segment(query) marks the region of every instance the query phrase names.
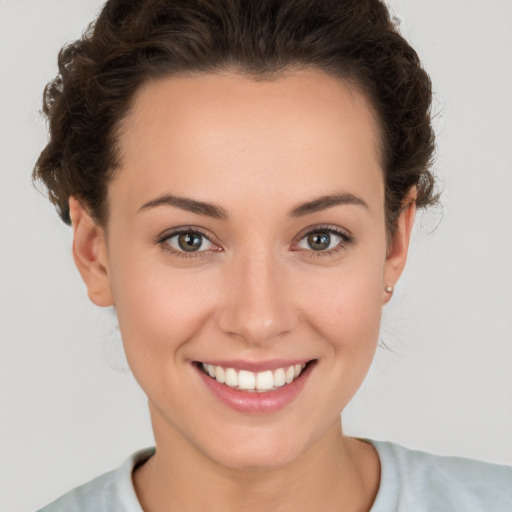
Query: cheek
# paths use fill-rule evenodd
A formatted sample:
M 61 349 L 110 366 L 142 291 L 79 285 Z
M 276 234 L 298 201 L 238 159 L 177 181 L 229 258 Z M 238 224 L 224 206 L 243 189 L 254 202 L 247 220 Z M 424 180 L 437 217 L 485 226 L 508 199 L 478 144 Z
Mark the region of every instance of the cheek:
M 307 306 L 308 316 L 308 325 L 313 328 L 315 337 L 321 341 L 323 373 L 331 375 L 329 392 L 325 393 L 325 402 L 324 407 L 336 417 L 350 401 L 360 387 L 372 363 L 378 343 L 382 308 L 382 290 L 375 284 L 380 282 L 381 277 L 379 273 L 374 274 L 370 273 L 363 274 L 339 272 L 339 275 L 324 280 L 321 288 L 322 292 L 314 295 Z
M 146 351 L 147 357 L 158 358 L 165 353 L 176 352 L 183 343 L 192 338 L 208 319 L 216 303 L 216 288 L 211 281 L 215 277 L 205 272 L 185 270 L 177 270 L 165 265 L 156 265 L 154 259 L 147 262 L 125 258 L 112 275 L 112 290 L 119 323 L 128 359 L 131 353 Z
M 306 288 L 316 292 L 308 295 L 307 303 L 303 309 L 308 318 L 308 323 L 329 342 L 332 350 L 339 351 L 347 351 L 351 350 L 373 354 L 378 339 L 382 307 L 382 291 L 381 287 L 383 267 L 383 263 L 360 261 L 356 264 L 344 265 L 332 272 L 308 277 Z

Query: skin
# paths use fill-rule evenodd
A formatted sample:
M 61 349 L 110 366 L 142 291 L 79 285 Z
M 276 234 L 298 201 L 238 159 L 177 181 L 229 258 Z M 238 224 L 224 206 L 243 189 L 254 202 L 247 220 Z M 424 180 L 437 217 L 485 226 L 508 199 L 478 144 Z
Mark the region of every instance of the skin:
M 254 81 L 235 73 L 197 75 L 162 79 L 145 84 L 136 95 L 132 110 L 122 122 L 119 143 L 121 166 L 108 188 L 109 217 L 106 226 L 97 225 L 77 198 L 70 198 L 75 260 L 95 305 L 116 307 L 126 353 L 134 375 L 147 394 L 157 448 L 156 455 L 134 472 L 134 485 L 145 511 L 230 510 L 290 511 L 303 510 L 369 510 L 379 487 L 380 468 L 377 454 L 371 445 L 342 436 L 340 413 L 364 380 L 376 350 L 382 307 L 392 296 L 383 288 L 395 284 L 404 268 L 414 215 L 414 189 L 405 201 L 396 232 L 388 245 L 384 214 L 384 185 L 379 152 L 379 128 L 364 96 L 353 86 L 315 70 L 294 71 L 272 81 Z M 244 414 L 233 410 L 217 399 L 198 377 L 193 361 L 245 359 L 251 361 L 302 358 L 317 361 L 302 391 L 289 405 L 271 414 Z M 167 193 L 222 207 L 227 218 L 216 218 L 168 204 L 142 207 Z M 190 225 L 205 234 L 202 250 L 183 259 L 175 238 L 163 240 L 171 229 Z M 351 194 L 365 204 L 337 204 L 293 217 L 290 212 L 315 198 L 342 193 Z M 330 228 L 349 235 L 351 242 L 331 234 L 333 250 L 314 251 L 306 240 L 308 231 L 324 232 Z

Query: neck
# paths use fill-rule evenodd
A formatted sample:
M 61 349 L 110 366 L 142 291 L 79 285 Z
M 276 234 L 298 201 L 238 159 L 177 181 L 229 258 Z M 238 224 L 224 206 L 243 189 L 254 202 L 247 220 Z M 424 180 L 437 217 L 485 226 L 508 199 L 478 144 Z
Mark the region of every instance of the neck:
M 301 510 L 344 511 L 369 511 L 376 495 L 380 476 L 378 457 L 373 447 L 342 435 L 341 422 L 336 422 L 323 437 L 291 463 L 280 467 L 268 469 L 235 469 L 226 467 L 208 458 L 189 443 L 176 439 L 160 439 L 156 432 L 157 449 L 155 455 L 134 473 L 134 485 L 143 509 L 147 512 L 193 511 L 202 510 L 229 512 L 262 511 L 284 512 Z

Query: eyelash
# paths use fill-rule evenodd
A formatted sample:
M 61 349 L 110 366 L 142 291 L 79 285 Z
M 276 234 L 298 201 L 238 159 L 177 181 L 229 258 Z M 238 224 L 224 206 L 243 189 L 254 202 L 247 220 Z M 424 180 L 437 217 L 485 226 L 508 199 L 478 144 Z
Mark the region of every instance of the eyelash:
M 202 237 L 207 240 L 216 247 L 218 247 L 206 234 L 196 227 L 190 226 L 185 226 L 169 232 L 167 232 L 157 239 L 157 243 L 161 245 L 164 250 L 179 258 L 187 260 L 193 258 L 195 259 L 208 257 L 210 251 L 196 251 L 188 253 L 184 251 L 180 251 L 173 248 L 168 244 L 169 240 L 183 234 L 196 235 Z
M 156 243 L 160 244 L 164 250 L 179 258 L 188 260 L 189 259 L 205 258 L 210 256 L 211 250 L 193 251 L 189 253 L 177 250 L 171 247 L 168 242 L 174 237 L 184 234 L 196 235 L 204 238 L 210 242 L 214 247 L 218 247 L 206 234 L 196 227 L 190 226 L 185 226 L 169 232 L 166 232 L 157 239 Z M 337 253 L 345 249 L 350 245 L 354 243 L 354 238 L 345 232 L 332 226 L 326 225 L 320 225 L 313 228 L 300 235 L 294 245 L 298 243 L 310 235 L 317 233 L 324 233 L 333 234 L 341 239 L 337 245 L 329 250 L 321 251 L 302 249 L 293 249 L 291 250 L 310 252 L 309 257 L 326 257 Z M 213 251 L 218 253 L 222 249 L 218 249 Z
M 306 250 L 305 251 L 310 253 L 308 256 L 313 258 L 326 257 L 336 254 L 343 250 L 347 249 L 355 241 L 353 236 L 338 228 L 328 225 L 319 225 L 307 230 L 304 234 L 299 235 L 298 240 L 295 244 L 301 241 L 312 234 L 319 233 L 327 233 L 331 235 L 334 235 L 340 238 L 340 242 L 331 249 L 323 251 L 316 251 L 312 249 Z

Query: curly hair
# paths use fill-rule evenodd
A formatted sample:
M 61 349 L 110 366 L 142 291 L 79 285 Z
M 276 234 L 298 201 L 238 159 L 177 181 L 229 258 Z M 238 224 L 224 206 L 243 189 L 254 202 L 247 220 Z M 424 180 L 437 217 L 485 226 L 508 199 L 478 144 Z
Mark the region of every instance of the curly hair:
M 431 83 L 415 51 L 401 35 L 382 0 L 108 0 L 97 19 L 80 39 L 63 48 L 58 57 L 59 73 L 45 88 L 43 110 L 49 121 L 50 137 L 35 166 L 33 178 L 42 180 L 62 219 L 69 224 L 69 196 L 78 197 L 87 205 L 97 222 L 105 223 L 108 215 L 107 186 L 119 164 L 116 149 L 117 129 L 129 110 L 135 93 L 142 84 L 152 79 L 194 73 L 234 71 L 259 80 L 274 79 L 287 70 L 297 68 L 314 68 L 355 84 L 365 95 L 379 122 L 382 162 L 385 184 L 385 208 L 388 233 L 392 233 L 410 187 L 417 186 L 416 204 L 419 209 L 437 202 L 434 178 L 430 170 L 435 146 L 434 133 L 431 124 Z

